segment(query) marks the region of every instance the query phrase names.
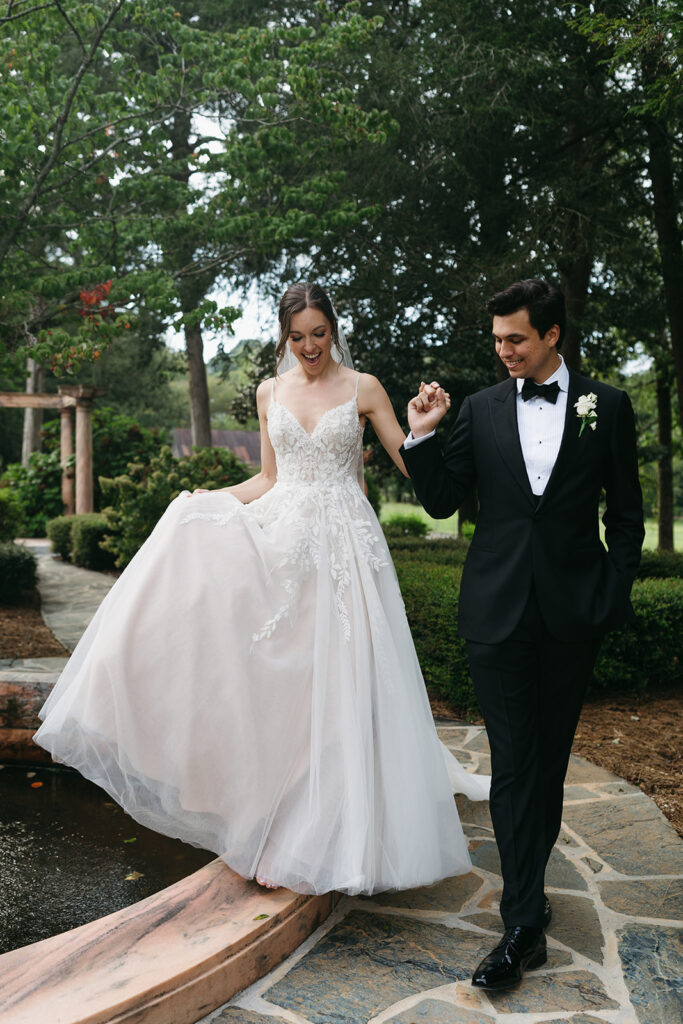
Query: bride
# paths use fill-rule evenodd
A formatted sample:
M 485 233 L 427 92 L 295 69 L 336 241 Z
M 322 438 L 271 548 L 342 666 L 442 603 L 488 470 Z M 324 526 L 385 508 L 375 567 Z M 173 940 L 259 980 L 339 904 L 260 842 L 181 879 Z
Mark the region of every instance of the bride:
M 242 876 L 307 894 L 336 890 L 353 894 L 414 887 L 469 870 L 470 861 L 452 793 L 456 789 L 477 800 L 487 797 L 488 781 L 468 774 L 438 741 L 394 569 L 379 523 L 362 491 L 362 433 L 367 419 L 401 472 L 407 475 L 398 451 L 404 437 L 384 389 L 374 377 L 353 371 L 330 299 L 317 284 L 294 284 L 280 302 L 279 371 L 256 391 L 262 450 L 261 472 L 236 487 L 178 495 L 101 605 L 42 710 L 36 742 L 107 791 L 137 822 L 215 853 Z

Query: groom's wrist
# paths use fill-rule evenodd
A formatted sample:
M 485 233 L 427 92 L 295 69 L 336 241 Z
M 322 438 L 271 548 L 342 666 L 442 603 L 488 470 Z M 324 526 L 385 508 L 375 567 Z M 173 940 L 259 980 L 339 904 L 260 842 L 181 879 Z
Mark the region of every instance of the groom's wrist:
M 436 431 L 437 430 L 433 429 L 425 434 L 416 434 L 412 431 L 409 433 L 404 442 L 404 448 L 408 449 L 416 446 L 435 435 Z

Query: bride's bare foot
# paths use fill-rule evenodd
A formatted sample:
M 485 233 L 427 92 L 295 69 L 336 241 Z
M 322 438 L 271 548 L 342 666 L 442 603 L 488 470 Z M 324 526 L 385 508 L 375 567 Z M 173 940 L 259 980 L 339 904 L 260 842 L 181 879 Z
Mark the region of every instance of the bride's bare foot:
M 256 876 L 255 880 L 259 886 L 271 890 L 275 890 L 281 887 L 277 884 L 273 883 L 262 877 Z

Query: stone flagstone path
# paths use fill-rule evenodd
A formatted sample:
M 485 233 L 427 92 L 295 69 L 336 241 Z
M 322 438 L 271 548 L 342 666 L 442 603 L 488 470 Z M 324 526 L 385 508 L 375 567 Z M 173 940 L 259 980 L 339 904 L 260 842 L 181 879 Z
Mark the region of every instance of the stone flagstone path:
M 500 865 L 487 805 L 458 797 L 461 819 L 469 839 L 473 871 L 429 888 L 368 898 L 344 898 L 324 926 L 279 967 L 199 1024 L 528 1024 L 681 1024 L 683 1011 L 683 843 L 652 801 L 635 787 L 577 757 L 572 757 L 565 790 L 564 825 L 545 877 L 554 915 L 548 931 L 548 963 L 526 975 L 521 986 L 501 994 L 474 991 L 469 980 L 473 969 L 502 933 L 497 909 L 501 886 Z M 473 771 L 490 771 L 487 738 L 481 727 L 441 725 L 438 731 L 445 744 Z
M 526 975 L 520 987 L 498 995 L 474 991 L 468 981 L 479 959 L 494 946 L 501 931 L 497 907 L 501 889 L 500 866 L 487 805 L 458 797 L 461 819 L 469 839 L 473 871 L 430 888 L 363 898 L 343 898 L 327 922 L 278 968 L 197 1024 L 538 1024 L 680 1024 L 683 1020 L 683 843 L 652 801 L 637 788 L 580 758 L 572 757 L 566 783 L 563 828 L 545 876 L 554 916 L 548 931 L 548 963 Z M 40 584 L 45 618 L 57 637 L 71 649 L 114 579 L 67 565 L 48 555 L 45 545 L 34 544 L 40 557 Z M 481 727 L 441 724 L 438 734 L 464 765 L 474 771 L 491 772 L 486 734 Z M 0 676 L 39 672 L 53 680 L 64 663 L 61 659 L 0 663 Z

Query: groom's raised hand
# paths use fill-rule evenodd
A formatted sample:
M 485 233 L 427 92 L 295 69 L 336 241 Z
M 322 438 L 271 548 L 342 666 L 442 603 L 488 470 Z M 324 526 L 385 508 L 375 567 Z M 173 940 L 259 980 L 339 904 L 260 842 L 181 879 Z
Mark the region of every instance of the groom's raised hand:
M 434 430 L 450 407 L 451 403 L 450 395 L 434 380 L 429 384 L 421 383 L 418 395 L 411 399 L 408 405 L 408 421 L 413 437 L 418 438 L 427 434 Z

